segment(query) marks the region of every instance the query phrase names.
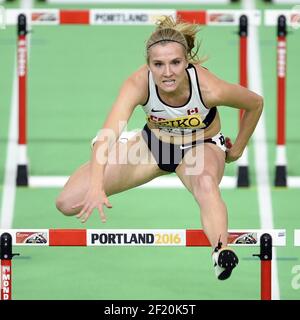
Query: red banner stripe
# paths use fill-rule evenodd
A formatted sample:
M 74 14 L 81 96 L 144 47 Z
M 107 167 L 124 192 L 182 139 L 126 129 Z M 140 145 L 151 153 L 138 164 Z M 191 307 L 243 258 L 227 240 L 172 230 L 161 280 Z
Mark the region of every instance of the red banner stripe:
M 177 18 L 183 21 L 192 23 L 205 25 L 207 22 L 206 15 L 206 11 L 179 11 L 181 10 L 177 11 Z
M 90 12 L 89 10 L 61 10 L 60 13 L 60 24 L 90 24 L 90 18 L 89 20 Z
M 86 230 L 84 229 L 49 229 L 49 245 L 52 246 L 85 246 L 87 245 L 86 238 Z
M 210 246 L 210 244 L 203 230 L 186 230 L 186 246 Z

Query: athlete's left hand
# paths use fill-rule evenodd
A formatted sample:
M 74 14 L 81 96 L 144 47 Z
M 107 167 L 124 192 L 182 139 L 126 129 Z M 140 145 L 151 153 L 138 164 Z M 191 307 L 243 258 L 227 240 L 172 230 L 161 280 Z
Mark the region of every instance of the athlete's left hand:
M 225 161 L 226 163 L 230 163 L 235 161 L 241 157 L 242 153 L 242 152 L 235 150 L 234 145 L 232 143 L 230 138 L 228 137 L 226 137 L 225 140 L 225 145 L 227 150 L 226 151 L 226 156 Z

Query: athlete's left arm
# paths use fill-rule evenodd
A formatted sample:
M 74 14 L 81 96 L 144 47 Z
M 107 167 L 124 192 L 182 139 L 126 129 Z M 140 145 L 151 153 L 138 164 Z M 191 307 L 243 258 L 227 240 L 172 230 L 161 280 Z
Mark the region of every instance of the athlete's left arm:
M 228 153 L 226 161 L 229 162 L 237 160 L 242 154 L 249 140 L 255 129 L 263 109 L 263 98 L 259 95 L 237 84 L 232 84 L 220 79 L 211 73 L 208 76 L 210 91 L 209 89 L 210 95 L 209 100 L 213 105 L 222 106 L 227 106 L 238 109 L 242 109 L 245 111 L 241 121 L 239 131 L 235 141 Z

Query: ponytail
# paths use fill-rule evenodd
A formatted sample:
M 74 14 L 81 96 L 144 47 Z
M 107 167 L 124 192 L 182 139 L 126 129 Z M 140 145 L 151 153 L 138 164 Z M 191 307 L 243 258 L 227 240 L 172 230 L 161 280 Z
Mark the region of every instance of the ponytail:
M 156 23 L 157 26 L 156 29 L 152 34 L 147 42 L 147 60 L 149 63 L 149 49 L 156 44 L 159 43 L 175 42 L 179 43 L 184 47 L 187 59 L 189 63 L 200 64 L 204 62 L 207 58 L 200 59 L 198 56 L 200 45 L 196 39 L 197 34 L 200 30 L 199 26 L 195 24 L 191 24 L 186 22 L 176 21 L 170 16 L 162 16 Z

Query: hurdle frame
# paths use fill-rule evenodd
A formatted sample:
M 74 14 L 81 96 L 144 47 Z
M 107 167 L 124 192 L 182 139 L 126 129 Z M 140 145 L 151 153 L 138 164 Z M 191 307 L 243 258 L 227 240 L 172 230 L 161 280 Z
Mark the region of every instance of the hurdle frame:
M 27 17 L 30 25 L 52 25 L 63 24 L 67 25 L 78 24 L 86 25 L 109 24 L 121 24 L 117 22 L 103 21 L 97 22 L 97 13 L 102 12 L 107 15 L 111 12 L 117 14 L 117 12 L 124 16 L 130 12 L 144 12 L 148 14 L 149 24 L 153 24 L 153 19 L 158 16 L 158 10 L 140 9 L 108 9 L 68 10 L 48 9 L 16 10 L 12 9 L 7 11 L 7 24 L 14 24 L 17 16 L 18 16 L 18 27 L 17 66 L 19 90 L 18 98 L 19 108 L 19 134 L 18 138 L 19 152 L 17 167 L 17 171 L 16 186 L 33 186 L 37 187 L 52 186 L 62 186 L 66 181 L 68 177 L 46 177 L 49 184 L 40 182 L 44 179 L 41 176 L 31 177 L 29 173 L 27 151 L 27 130 L 26 126 L 27 104 L 26 84 L 27 72 L 27 57 L 26 36 L 28 32 L 27 27 Z M 239 44 L 239 79 L 240 85 L 248 87 L 247 48 L 248 24 L 261 25 L 261 12 L 258 10 L 201 10 L 194 11 L 190 10 L 159 10 L 159 16 L 164 14 L 179 17 L 183 20 L 201 25 L 224 26 L 239 26 L 238 34 L 240 39 Z M 249 178 L 248 149 L 246 148 L 243 155 L 237 163 L 237 173 L 233 176 L 224 176 L 221 186 L 232 188 L 237 187 L 248 187 L 250 184 Z M 239 120 L 241 119 L 242 111 L 239 116 Z M 55 184 L 54 181 L 60 181 Z
M 239 49 L 239 84 L 244 87 L 248 89 L 248 19 L 246 15 L 242 15 L 240 18 L 239 27 L 239 42 L 240 40 Z M 237 161 L 238 170 L 237 177 L 237 187 L 250 187 L 249 173 L 248 150 L 247 145 L 244 150 L 243 155 Z M 244 110 L 239 110 L 239 125 L 240 127 L 241 120 L 244 114 Z
M 287 27 L 300 27 L 300 11 L 290 10 L 281 10 L 275 9 L 273 10 L 265 10 L 264 15 L 264 21 L 266 26 L 277 26 L 276 34 L 277 40 L 276 51 L 276 75 L 277 79 L 276 88 L 277 97 L 276 142 L 276 155 L 275 166 L 274 187 L 283 187 L 300 188 L 300 176 L 288 176 L 288 164 L 286 150 L 286 98 L 287 94 L 286 90 L 287 66 L 287 44 L 288 32 Z
M 203 230 L 194 229 L 98 229 L 4 229 L 0 231 L 0 263 L 1 279 L 0 283 L 1 293 L 1 299 L 6 300 L 12 300 L 12 258 L 17 254 L 13 253 L 13 246 L 121 246 L 164 246 L 211 247 L 210 243 Z M 272 300 L 272 249 L 274 245 L 281 246 L 286 246 L 286 231 L 283 229 L 263 230 L 259 229 L 250 229 L 248 230 L 229 230 L 228 243 L 229 246 L 260 246 L 260 254 L 252 254 L 259 258 L 261 263 L 260 281 L 261 285 L 261 300 Z

